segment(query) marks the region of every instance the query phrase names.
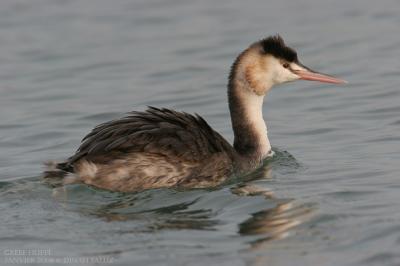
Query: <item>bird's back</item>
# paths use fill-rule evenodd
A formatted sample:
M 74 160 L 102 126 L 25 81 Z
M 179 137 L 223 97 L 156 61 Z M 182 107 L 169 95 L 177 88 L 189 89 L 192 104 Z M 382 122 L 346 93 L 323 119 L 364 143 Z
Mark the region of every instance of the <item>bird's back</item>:
M 204 119 L 199 116 L 171 110 L 150 107 L 144 112 L 131 112 L 128 116 L 99 125 L 95 128 L 85 137 L 76 153 L 65 162 L 57 165 L 56 170 L 70 173 L 72 182 L 82 182 L 102 188 L 120 191 L 133 191 L 152 188 L 176 186 L 189 187 L 203 187 L 215 185 L 225 180 L 232 172 L 234 151 L 230 144 L 207 124 Z M 52 171 L 48 171 L 46 175 L 51 177 Z

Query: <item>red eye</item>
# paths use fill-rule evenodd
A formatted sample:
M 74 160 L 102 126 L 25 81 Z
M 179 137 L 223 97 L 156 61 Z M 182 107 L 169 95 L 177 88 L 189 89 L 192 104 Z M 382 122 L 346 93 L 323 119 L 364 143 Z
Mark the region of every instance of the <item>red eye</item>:
M 284 63 L 282 66 L 285 68 L 289 68 L 290 64 L 289 66 L 289 63 Z

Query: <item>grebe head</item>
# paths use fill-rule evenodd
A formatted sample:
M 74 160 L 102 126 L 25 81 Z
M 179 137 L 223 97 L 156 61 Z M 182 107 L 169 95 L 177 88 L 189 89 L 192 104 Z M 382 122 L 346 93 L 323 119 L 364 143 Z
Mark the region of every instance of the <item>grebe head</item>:
M 262 113 L 264 99 L 267 92 L 275 85 L 302 79 L 337 84 L 346 83 L 344 81 L 328 75 L 322 74 L 312 70 L 301 64 L 295 51 L 286 45 L 280 35 L 269 37 L 254 43 L 239 55 L 232 66 L 228 83 L 228 96 L 232 125 L 234 132 L 234 148 L 239 154 L 248 158 L 247 162 L 257 162 L 267 157 L 271 150 L 271 146 L 267 134 L 267 128 Z
M 346 81 L 324 74 L 314 71 L 300 63 L 295 50 L 285 45 L 284 41 L 278 34 L 264 39 L 253 44 L 239 56 L 237 73 L 243 73 L 242 78 L 237 77 L 250 86 L 246 86 L 258 95 L 264 95 L 275 85 L 298 80 L 307 80 L 338 84 L 346 83 Z

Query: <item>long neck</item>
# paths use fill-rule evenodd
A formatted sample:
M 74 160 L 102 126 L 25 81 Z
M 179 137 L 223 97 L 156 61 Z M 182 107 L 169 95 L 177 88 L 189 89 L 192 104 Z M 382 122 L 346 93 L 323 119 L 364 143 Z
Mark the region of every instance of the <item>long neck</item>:
M 232 69 L 228 86 L 228 96 L 232 125 L 234 133 L 234 147 L 237 153 L 254 161 L 259 161 L 265 158 L 271 150 L 271 146 L 267 134 L 267 128 L 263 118 L 262 109 L 264 95 L 257 95 L 254 91 L 249 82 L 238 73 L 239 66 L 235 64 Z

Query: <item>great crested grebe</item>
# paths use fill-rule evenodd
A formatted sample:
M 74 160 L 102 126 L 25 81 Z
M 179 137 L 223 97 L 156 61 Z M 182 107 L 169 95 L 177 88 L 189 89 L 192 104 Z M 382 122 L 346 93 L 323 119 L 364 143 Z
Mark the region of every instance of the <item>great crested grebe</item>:
M 271 147 L 267 134 L 267 128 L 263 118 L 262 109 L 264 96 L 275 85 L 301 79 L 340 84 L 346 82 L 334 77 L 312 71 L 300 63 L 294 50 L 286 46 L 282 38 L 277 35 L 266 38 L 251 45 L 238 56 L 231 68 L 228 85 L 228 99 L 234 136 L 234 145 L 230 145 L 222 136 L 211 128 L 204 119 L 199 116 L 162 108 L 149 107 L 146 111 L 133 111 L 123 118 L 114 120 L 98 125 L 85 137 L 75 154 L 62 163 L 49 163 L 44 178 L 62 178 L 63 184 L 76 183 L 83 183 L 107 190 L 126 192 L 140 191 L 146 189 L 166 187 L 199 188 L 219 185 L 232 175 L 239 175 L 247 173 L 258 168 L 271 153 Z

